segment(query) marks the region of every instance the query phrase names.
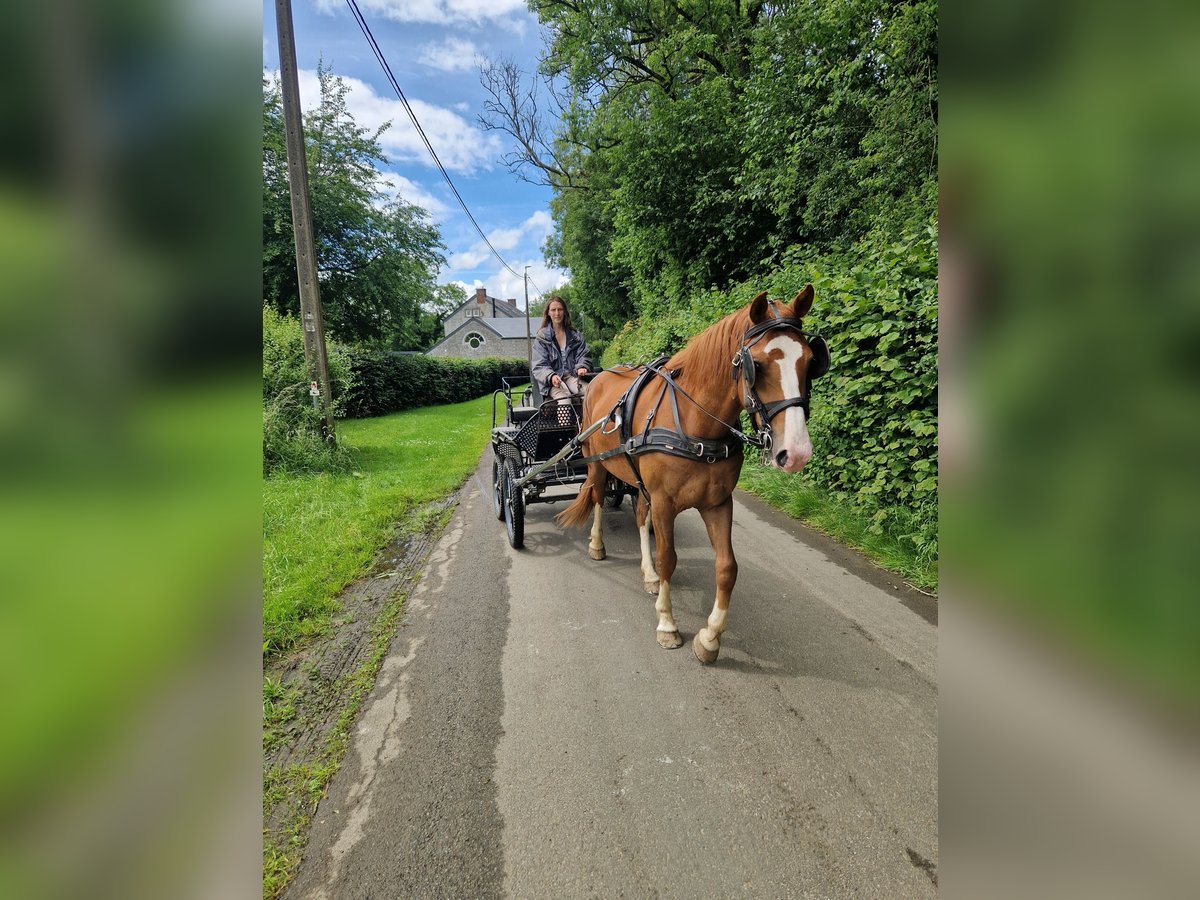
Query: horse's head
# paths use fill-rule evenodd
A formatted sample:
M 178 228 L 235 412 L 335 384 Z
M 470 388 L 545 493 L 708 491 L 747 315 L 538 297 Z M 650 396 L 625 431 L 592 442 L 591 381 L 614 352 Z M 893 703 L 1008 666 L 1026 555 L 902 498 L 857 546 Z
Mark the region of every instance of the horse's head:
M 814 288 L 809 284 L 797 294 L 790 305 L 769 301 L 765 292 L 758 295 L 749 306 L 750 323 L 734 362 L 734 378 L 740 381 L 743 406 L 751 415 L 770 464 L 788 473 L 799 472 L 811 458 L 813 450 L 807 427 L 812 382 L 828 370 L 830 361 L 828 349 L 822 337 L 803 334 L 802 317 L 811 309 Z

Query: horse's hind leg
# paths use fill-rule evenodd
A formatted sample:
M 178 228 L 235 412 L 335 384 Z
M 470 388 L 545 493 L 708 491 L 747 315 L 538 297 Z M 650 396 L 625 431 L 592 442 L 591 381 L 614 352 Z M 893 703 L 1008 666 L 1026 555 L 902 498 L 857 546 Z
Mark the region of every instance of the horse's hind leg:
M 664 498 L 650 509 L 654 524 L 657 549 L 657 571 L 660 583 L 655 606 L 658 616 L 656 635 L 659 646 L 666 649 L 678 648 L 683 642 L 673 616 L 670 597 L 670 580 L 677 563 L 673 534 L 674 522 L 677 512 Z
M 654 556 L 650 540 L 650 524 L 649 515 L 650 507 L 643 494 L 639 492 L 637 496 L 637 505 L 636 518 L 639 534 L 641 554 L 641 567 L 645 589 L 649 594 L 658 595 L 660 587 L 660 581 L 654 565 Z
M 593 560 L 606 560 L 606 551 L 603 540 L 602 517 L 603 503 L 597 503 L 593 511 L 593 522 L 589 536 L 588 553 Z
M 733 551 L 731 537 L 733 504 L 731 498 L 720 506 L 700 511 L 716 556 L 716 600 L 706 626 L 697 633 L 692 644 L 695 655 L 703 664 L 710 664 L 716 661 L 720 648 L 721 636 L 725 629 L 730 597 L 737 578 L 737 564 Z
M 606 560 L 606 552 L 603 539 L 602 516 L 602 510 L 610 476 L 604 468 L 596 463 L 589 470 L 588 481 L 592 491 L 595 504 L 593 512 L 593 522 L 589 536 L 588 553 L 593 560 Z

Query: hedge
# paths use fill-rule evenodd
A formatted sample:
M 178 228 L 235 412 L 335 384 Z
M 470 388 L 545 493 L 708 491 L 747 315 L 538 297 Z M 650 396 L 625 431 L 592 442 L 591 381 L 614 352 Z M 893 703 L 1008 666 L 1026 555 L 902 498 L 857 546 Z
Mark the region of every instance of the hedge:
M 350 351 L 352 385 L 341 405 L 347 418 L 367 418 L 416 407 L 464 402 L 501 388 L 501 377 L 529 378 L 529 371 L 526 359 L 490 357 L 478 360 L 438 358 L 414 354 Z

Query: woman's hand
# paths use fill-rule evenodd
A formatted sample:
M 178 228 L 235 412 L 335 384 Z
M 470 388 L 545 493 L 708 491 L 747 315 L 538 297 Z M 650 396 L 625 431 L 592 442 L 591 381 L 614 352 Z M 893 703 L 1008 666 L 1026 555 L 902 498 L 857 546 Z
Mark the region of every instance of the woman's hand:
M 559 386 L 561 384 L 561 380 L 557 374 L 553 374 L 551 380 L 551 385 L 555 387 Z
M 584 367 L 579 367 L 577 370 L 577 375 L 582 376 L 586 375 L 589 371 Z

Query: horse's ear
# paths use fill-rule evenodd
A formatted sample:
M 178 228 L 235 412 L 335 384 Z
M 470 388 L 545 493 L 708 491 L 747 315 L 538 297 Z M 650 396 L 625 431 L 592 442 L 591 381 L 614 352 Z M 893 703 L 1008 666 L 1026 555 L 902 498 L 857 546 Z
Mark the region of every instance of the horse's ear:
M 768 293 L 764 290 L 752 300 L 750 306 L 750 319 L 752 324 L 756 324 L 762 321 L 767 317 L 767 313 L 769 306 Z
M 802 290 L 798 292 L 792 302 L 793 314 L 796 318 L 803 318 L 810 310 L 813 302 L 814 294 L 813 286 L 810 282 Z

